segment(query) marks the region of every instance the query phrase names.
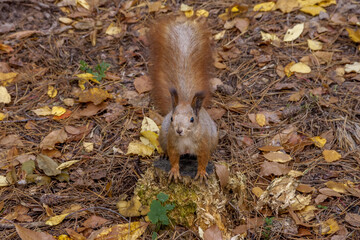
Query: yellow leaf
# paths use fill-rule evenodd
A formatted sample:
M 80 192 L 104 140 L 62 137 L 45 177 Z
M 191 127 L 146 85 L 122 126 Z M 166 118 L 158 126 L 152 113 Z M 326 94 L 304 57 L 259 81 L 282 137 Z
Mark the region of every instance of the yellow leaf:
M 297 0 L 300 5 L 300 7 L 303 7 L 316 5 L 323 1 L 324 0 Z
M 50 98 L 52 98 L 56 97 L 57 93 L 58 93 L 57 89 L 54 88 L 54 86 L 48 86 L 48 90 L 47 93 Z
M 79 97 L 79 102 L 92 102 L 96 105 L 97 105 L 101 103 L 105 100 L 109 98 L 112 98 L 112 95 L 105 90 L 97 88 L 92 88 L 92 89 L 81 92 L 76 95 Z
M 224 30 L 220 32 L 215 35 L 214 36 L 214 40 L 219 40 L 223 38 L 226 32 L 226 30 Z
M 0 103 L 4 103 L 6 104 L 11 102 L 11 97 L 6 88 L 2 86 L 0 86 Z
M 346 28 L 347 31 L 351 40 L 357 43 L 359 43 L 360 41 L 360 29 L 357 29 L 357 31 L 354 31 L 354 30 L 350 28 Z
M 142 122 L 141 131 L 142 132 L 147 131 L 151 131 L 156 133 L 159 134 L 160 130 L 156 123 L 150 118 L 146 117 L 145 116 Z
M 260 197 L 264 191 L 259 187 L 256 187 L 252 188 L 252 192 L 257 198 L 261 198 Z
M 139 239 L 139 238 L 145 231 L 148 225 L 148 223 L 140 222 L 130 222 L 132 223 L 119 224 L 105 229 L 100 233 L 96 236 L 96 239 L 109 239 L 128 240 L 134 240 Z
M 81 74 L 80 74 L 75 75 L 79 78 L 87 81 L 90 80 L 97 83 L 101 83 L 95 79 L 93 74 L 89 73 L 83 73 Z
M 94 144 L 90 142 L 83 142 L 83 145 L 86 152 L 92 152 L 93 150 Z
M 111 35 L 116 35 L 121 33 L 122 31 L 123 30 L 119 27 L 114 25 L 116 24 L 112 23 L 108 26 L 108 27 L 106 31 L 106 34 Z
M 314 137 L 310 138 L 312 140 L 316 146 L 320 148 L 324 147 L 324 146 L 326 143 L 326 139 L 323 138 L 319 136 Z
M 287 31 L 284 37 L 284 41 L 286 42 L 290 41 L 294 41 L 296 39 L 300 36 L 304 29 L 304 23 L 301 23 L 296 25 L 292 28 L 287 30 Z
M 60 116 L 64 114 L 66 111 L 66 109 L 62 107 L 58 106 L 54 106 L 51 111 L 51 114 L 56 116 Z
M 322 7 L 326 7 L 332 5 L 332 4 L 336 4 L 336 0 L 323 0 L 319 3 L 317 4 Z
M 85 83 L 88 82 L 87 80 L 83 79 L 79 79 L 78 86 L 79 84 L 80 89 L 84 91 L 85 89 Z
M 304 173 L 300 171 L 293 170 L 289 170 L 291 171 L 287 174 L 290 176 L 295 177 L 293 178 L 299 177 L 304 175 Z
M 340 229 L 336 221 L 332 218 L 331 218 L 324 222 L 321 222 L 320 224 L 321 230 L 321 234 L 324 235 L 332 234 L 340 230 Z
M 290 68 L 296 63 L 292 61 L 293 62 L 291 62 L 284 67 L 284 72 L 288 78 L 289 77 L 292 75 L 294 74 L 292 73 L 294 72 L 290 71 Z
M 135 141 L 134 142 L 130 142 L 129 147 L 128 145 L 128 150 L 126 154 L 127 155 L 133 154 L 143 156 L 149 156 L 153 154 L 154 149 L 150 147 L 145 145 L 142 143 Z
M 342 193 L 347 193 L 346 188 L 348 187 L 347 184 L 331 181 L 329 181 L 325 183 L 326 186 L 331 189 L 337 192 Z
M 158 138 L 159 135 L 154 132 L 150 131 L 142 131 L 141 133 L 145 138 L 149 140 L 153 147 L 154 146 L 156 148 L 159 153 L 162 153 L 163 152 L 161 148 L 159 143 Z
M 0 113 L 0 121 L 4 120 L 7 116 L 6 114 L 2 113 Z
M 339 160 L 341 158 L 341 154 L 340 154 L 334 150 L 324 150 L 323 153 L 322 153 L 326 162 L 333 162 Z
M 200 17 L 206 17 L 206 19 L 209 15 L 209 12 L 204 9 L 200 9 L 196 11 L 196 16 L 198 17 L 202 16 Z
M 298 194 L 300 195 L 296 195 L 294 199 L 292 200 L 291 207 L 292 210 L 296 210 L 296 211 L 304 209 L 307 205 L 309 205 L 311 201 L 311 195 L 303 196 L 305 195 Z
M 309 40 L 307 40 L 308 44 L 308 47 L 312 50 L 321 50 L 322 48 L 322 43 L 318 41 L 314 40 L 307 39 Z
M 65 218 L 66 216 L 70 214 L 71 213 L 67 213 L 65 214 L 57 215 L 52 217 L 44 223 L 47 225 L 52 226 L 54 226 L 60 224 Z
M 288 13 L 293 11 L 299 7 L 299 2 L 296 0 L 277 0 L 276 3 L 275 7 L 276 9 L 280 9 L 282 12 L 283 13 Z
M 264 157 L 268 160 L 275 162 L 286 163 L 284 162 L 288 162 L 293 159 L 292 158 L 291 156 L 285 153 L 279 151 L 277 152 L 271 152 L 264 154 Z
M 316 16 L 320 14 L 320 12 L 325 12 L 327 11 L 323 8 L 319 6 L 307 6 L 302 8 L 299 10 L 305 13 L 309 14 L 313 16 Z
M 311 205 L 307 206 L 305 208 L 300 211 L 299 210 L 299 215 L 301 219 L 305 222 L 307 222 L 313 219 L 314 217 L 315 219 L 315 211 L 318 210 L 315 206 Z
M 18 74 L 19 73 L 12 72 L 8 73 L 4 73 L 0 72 L 0 80 L 2 85 L 5 86 L 12 82 Z
M 41 116 L 47 116 L 52 114 L 52 110 L 47 106 L 44 106 L 44 107 L 33 110 L 30 111 L 34 112 L 36 115 Z
M 60 164 L 56 169 L 61 170 L 68 168 L 72 165 L 80 161 L 81 160 L 69 160 L 71 161 L 67 161 L 65 162 Z
M 263 126 L 266 124 L 266 119 L 264 114 L 256 114 L 255 118 L 257 123 L 262 127 Z
M 122 200 L 118 202 L 117 203 L 116 205 L 118 209 L 119 213 L 126 217 L 136 217 L 141 216 L 142 205 L 137 195 L 135 195 L 128 201 Z
M 84 8 L 88 10 L 90 9 L 90 5 L 88 4 L 86 0 L 77 0 L 77 3 Z
M 311 72 L 311 68 L 307 65 L 305 63 L 299 62 L 297 63 L 296 63 L 290 67 L 290 71 L 292 72 L 303 73 L 309 73 Z
M 188 18 L 192 17 L 194 14 L 194 12 L 193 7 L 187 5 L 182 3 L 180 7 L 180 11 L 184 12 L 185 16 Z
M 263 41 L 280 41 L 280 39 L 274 34 L 267 33 L 260 31 L 261 35 Z
M 273 2 L 264 2 L 266 3 L 261 3 L 254 6 L 253 11 L 269 11 L 273 10 L 273 9 L 275 5 L 275 3 Z
M 71 24 L 73 21 L 72 19 L 65 17 L 61 17 L 59 18 L 59 22 L 60 22 L 67 25 Z

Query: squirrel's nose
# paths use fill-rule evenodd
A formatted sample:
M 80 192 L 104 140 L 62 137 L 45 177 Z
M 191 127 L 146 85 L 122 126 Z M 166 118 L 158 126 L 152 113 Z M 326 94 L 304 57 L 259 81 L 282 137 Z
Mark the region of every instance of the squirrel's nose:
M 178 128 L 176 131 L 180 136 L 181 134 L 183 131 L 183 130 Z

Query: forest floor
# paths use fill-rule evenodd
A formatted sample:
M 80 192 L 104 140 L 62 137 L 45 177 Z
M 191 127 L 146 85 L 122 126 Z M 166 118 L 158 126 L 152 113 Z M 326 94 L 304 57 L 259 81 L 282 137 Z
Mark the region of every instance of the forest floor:
M 0 0 L 0 239 L 49 239 L 49 235 L 71 239 L 116 239 L 118 233 L 110 226 L 124 226 L 127 222 L 145 223 L 145 216 L 132 216 L 118 212 L 117 203 L 133 199 L 136 186 L 160 155 L 157 151 L 145 154 L 127 154 L 130 143 L 135 142 L 143 147 L 139 140 L 143 118 L 148 116 L 160 126 L 162 118 L 153 106 L 149 94 L 150 89 L 147 65 L 148 57 L 146 33 L 149 22 L 159 16 L 208 14 L 207 23 L 213 36 L 214 58 L 213 98 L 208 110 L 218 126 L 219 143 L 212 157 L 219 180 L 219 196 L 226 196 L 217 215 L 204 207 L 202 216 L 198 211 L 192 226 L 184 226 L 171 218 L 171 225 L 155 229 L 155 225 L 146 223 L 139 233 L 141 239 L 152 239 L 153 232 L 157 232 L 159 239 L 228 239 L 233 236 L 248 239 L 360 239 L 360 54 L 360 2 L 347 0 L 314 0 L 310 9 L 306 0 L 279 1 L 262 6 L 264 11 L 255 11 L 253 7 L 261 1 L 205 1 L 183 1 L 174 0 L 162 2 L 134 1 L 86 0 Z M 115 235 L 106 238 L 95 238 L 96 234 L 107 229 Z M 244 182 L 241 189 L 227 186 L 226 182 L 235 186 L 240 173 Z M 197 225 L 197 220 L 209 216 L 207 224 Z M 82 73 L 93 73 L 98 80 L 91 80 Z M 168 193 L 170 201 L 175 201 L 177 196 Z M 62 218 L 56 222 L 54 216 Z M 322 12 L 316 13 L 322 5 Z

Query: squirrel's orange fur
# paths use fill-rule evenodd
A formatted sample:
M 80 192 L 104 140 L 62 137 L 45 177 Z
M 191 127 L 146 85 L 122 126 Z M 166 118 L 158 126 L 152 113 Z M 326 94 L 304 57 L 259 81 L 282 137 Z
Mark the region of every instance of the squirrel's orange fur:
M 210 35 L 204 24 L 196 20 L 190 20 L 180 17 L 170 17 L 170 18 L 159 20 L 150 27 L 148 38 L 150 45 L 150 74 L 153 84 L 152 97 L 155 104 L 165 116 L 160 133 L 159 141 L 162 148 L 168 156 L 171 164 L 169 181 L 173 178 L 177 181 L 180 177 L 179 168 L 179 160 L 181 155 L 186 154 L 196 155 L 198 162 L 198 169 L 196 177 L 205 180 L 207 176 L 206 169 L 211 153 L 216 147 L 218 138 L 216 125 L 207 112 L 202 106 L 208 102 L 210 97 L 210 75 L 212 64 L 212 56 L 210 40 Z

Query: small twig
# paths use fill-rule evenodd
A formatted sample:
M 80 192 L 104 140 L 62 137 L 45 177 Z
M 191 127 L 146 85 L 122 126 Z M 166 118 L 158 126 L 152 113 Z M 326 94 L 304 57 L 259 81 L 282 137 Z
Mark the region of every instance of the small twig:
M 37 121 L 48 120 L 49 118 L 44 117 L 42 118 L 30 118 L 26 119 L 18 120 L 1 121 L 1 123 L 13 123 L 22 122 L 33 121 Z

